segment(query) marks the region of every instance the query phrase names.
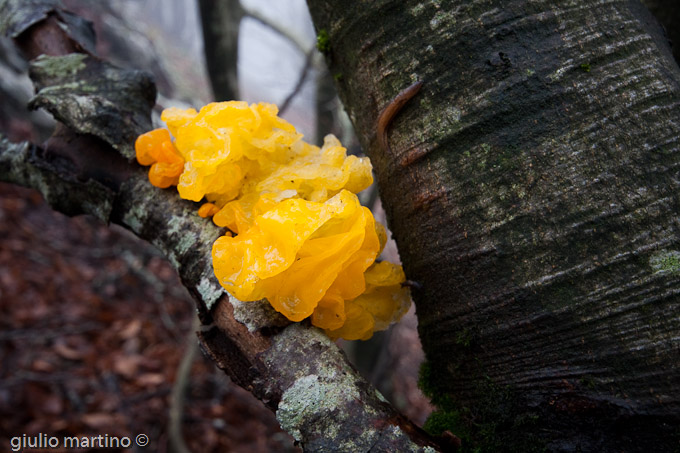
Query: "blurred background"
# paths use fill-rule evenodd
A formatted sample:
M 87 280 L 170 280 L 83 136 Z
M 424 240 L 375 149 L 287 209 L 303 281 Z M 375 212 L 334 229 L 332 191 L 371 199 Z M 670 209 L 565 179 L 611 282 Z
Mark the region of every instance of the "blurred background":
M 256 452 L 298 451 L 291 437 L 281 431 L 273 414 L 251 395 L 234 384 L 196 349 L 194 304 L 172 268 L 155 249 L 117 226 L 107 227 L 88 217 L 68 218 L 49 209 L 38 193 L 0 182 L 0 438 L 0 450 L 5 450 L 12 436 L 45 434 L 49 436 L 133 436 L 144 432 L 151 440 L 145 451 Z M 153 74 L 159 90 L 155 112 L 156 123 L 163 107 L 199 107 L 214 100 L 239 99 L 251 102 L 271 102 L 279 105 L 283 116 L 305 135 L 306 141 L 320 145 L 325 134 L 335 133 L 351 153 L 361 153 L 350 124 L 334 92 L 333 82 L 316 47 L 316 37 L 304 0 L 222 0 L 126 0 L 110 1 L 62 0 L 66 8 L 92 21 L 98 39 L 97 54 L 120 66 L 143 69 Z M 413 307 L 401 323 L 365 342 L 345 342 L 341 344 L 354 364 L 396 407 L 420 425 L 432 409 L 417 387 L 418 368 L 424 358 L 416 330 L 417 324 Z M 10 39 L 0 39 L 0 132 L 13 141 L 43 142 L 55 127 L 49 115 L 25 109 L 33 92 L 24 59 L 17 54 Z M 362 202 L 371 208 L 379 221 L 386 223 L 375 186 L 362 193 Z M 382 258 L 398 262 L 396 246 L 388 245 Z

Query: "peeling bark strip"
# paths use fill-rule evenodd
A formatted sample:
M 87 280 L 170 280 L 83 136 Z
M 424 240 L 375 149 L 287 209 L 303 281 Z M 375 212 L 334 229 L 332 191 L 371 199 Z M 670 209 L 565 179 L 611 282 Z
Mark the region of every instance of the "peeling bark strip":
M 81 53 L 75 53 L 63 56 L 41 56 L 32 62 L 29 71 L 37 92 L 29 104 L 31 109 L 43 108 L 50 112 L 56 119 L 78 133 L 95 135 L 105 141 L 130 160 L 135 159 L 134 142 L 137 136 L 151 129 L 151 121 L 148 113 L 154 107 L 156 90 L 149 74 L 140 71 L 124 70 Z
M 441 409 L 433 419 L 465 440 L 464 447 L 500 451 L 578 451 L 671 451 L 677 448 L 680 419 L 680 261 L 680 243 L 677 214 L 680 210 L 680 75 L 659 28 L 638 1 L 606 0 L 375 1 L 369 9 L 361 0 L 348 1 L 336 9 L 326 0 L 308 0 L 316 28 L 329 34 L 331 73 L 344 75 L 339 81 L 340 94 L 365 148 L 373 160 L 383 200 L 408 278 L 423 283 L 423 290 L 415 294 L 420 332 L 429 362 L 423 383 Z M 392 126 L 391 141 L 396 157 L 408 148 L 433 150 L 408 168 L 401 168 L 370 137 L 379 104 L 415 77 L 428 81 L 418 97 L 419 109 L 406 107 Z
M 91 23 L 76 15 L 62 9 L 61 2 L 57 0 L 0 0 L 0 33 L 16 40 L 20 40 L 20 44 L 31 59 L 40 54 L 29 51 L 31 46 L 22 41 L 26 38 L 25 33 L 34 25 L 47 23 L 51 16 L 56 17 L 62 39 L 58 40 L 68 42 L 52 42 L 46 41 L 42 44 L 49 46 L 66 46 L 71 47 L 73 51 L 85 52 L 94 55 L 95 51 L 95 34 Z M 43 53 L 50 55 L 56 55 L 48 51 Z
M 168 257 L 197 303 L 200 318 L 206 327 L 199 334 L 204 351 L 240 385 L 250 390 L 276 412 L 281 424 L 301 442 L 306 451 L 438 452 L 429 437 L 401 416 L 364 380 L 354 371 L 338 348 L 321 332 L 304 324 L 291 324 L 265 303 L 243 303 L 229 298 L 214 277 L 210 255 L 212 244 L 222 231 L 210 222 L 197 216 L 195 203 L 179 199 L 174 191 L 160 190 L 150 185 L 143 169 L 122 160 L 119 154 L 132 157 L 132 143 L 138 131 L 148 124 L 156 88 L 144 74 L 115 68 L 91 56 L 71 52 L 78 47 L 53 19 L 64 15 L 53 2 L 27 2 L 5 1 L 0 4 L 0 12 L 12 11 L 3 25 L 5 30 L 14 30 L 16 41 L 28 55 L 38 56 L 48 44 L 51 51 L 60 50 L 69 54 L 37 58 L 32 64 L 31 76 L 39 90 L 31 106 L 46 108 L 62 122 L 45 149 L 26 144 L 13 144 L 0 137 L 0 179 L 39 189 L 52 206 L 70 215 L 89 213 L 104 221 L 117 223 L 158 247 Z M 34 15 L 32 5 L 42 5 Z

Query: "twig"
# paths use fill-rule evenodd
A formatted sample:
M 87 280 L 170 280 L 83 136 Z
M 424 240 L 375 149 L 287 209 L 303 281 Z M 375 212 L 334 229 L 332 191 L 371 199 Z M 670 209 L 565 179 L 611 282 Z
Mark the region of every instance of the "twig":
M 198 344 L 195 333 L 200 327 L 200 322 L 198 316 L 193 316 L 192 326 L 187 339 L 187 347 L 178 368 L 174 385 L 172 389 L 169 414 L 169 424 L 168 428 L 169 436 L 170 449 L 176 453 L 190 453 L 182 434 L 182 418 L 184 410 L 185 397 L 185 393 L 188 386 L 191 369 L 198 350 Z
M 302 69 L 297 82 L 293 90 L 289 94 L 286 98 L 281 105 L 279 109 L 279 114 L 282 115 L 287 109 L 290 105 L 295 96 L 299 93 L 303 86 L 310 69 L 312 65 L 313 57 L 315 49 L 311 49 L 307 53 L 304 65 Z
M 307 54 L 310 50 L 310 46 L 304 38 L 290 30 L 290 29 L 276 22 L 265 16 L 259 11 L 242 6 L 244 15 L 253 19 L 268 27 L 288 40 L 303 54 Z M 315 47 L 311 46 L 312 50 Z

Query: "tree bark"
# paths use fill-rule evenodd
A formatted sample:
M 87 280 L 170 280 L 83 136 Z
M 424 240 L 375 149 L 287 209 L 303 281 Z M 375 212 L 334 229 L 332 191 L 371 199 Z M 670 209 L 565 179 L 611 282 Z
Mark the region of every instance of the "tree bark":
M 347 1 L 340 8 L 325 0 L 307 0 L 318 32 L 329 37 L 327 59 L 343 100 L 375 168 L 383 200 L 408 278 L 422 288 L 414 292 L 421 336 L 429 363 L 423 368 L 423 385 L 440 409 L 427 423 L 434 431 L 449 430 L 464 439 L 464 446 L 489 451 L 671 451 L 678 447 L 680 416 L 680 309 L 680 245 L 678 235 L 680 76 L 660 27 L 639 1 L 612 0 L 530 1 L 526 0 L 373 2 Z M 390 122 L 381 112 L 401 92 L 419 80 L 423 87 Z

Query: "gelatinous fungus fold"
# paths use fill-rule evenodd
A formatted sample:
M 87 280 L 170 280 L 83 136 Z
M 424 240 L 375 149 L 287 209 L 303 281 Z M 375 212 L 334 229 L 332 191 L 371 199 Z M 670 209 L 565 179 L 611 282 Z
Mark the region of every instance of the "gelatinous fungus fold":
M 217 239 L 212 250 L 214 272 L 220 283 L 230 294 L 242 301 L 268 300 L 273 307 L 293 322 L 311 317 L 312 324 L 323 329 L 333 338 L 369 339 L 376 330 L 383 330 L 401 318 L 411 304 L 409 290 L 400 284 L 406 279 L 401 266 L 376 260 L 385 244 L 386 236 L 383 225 L 376 223 L 370 210 L 360 205 L 356 194 L 373 183 L 370 160 L 349 155 L 334 135 L 327 135 L 321 148 L 307 143 L 291 124 L 278 117 L 278 108 L 273 104 L 231 101 L 208 104 L 199 110 L 171 108 L 164 110 L 161 117 L 168 127 L 153 130 L 142 135 L 136 141 L 137 160 L 141 165 L 150 166 L 149 179 L 154 186 L 165 188 L 174 185 L 182 198 L 194 201 L 206 200 L 197 212 L 202 217 L 212 217 L 214 223 L 233 232 Z

